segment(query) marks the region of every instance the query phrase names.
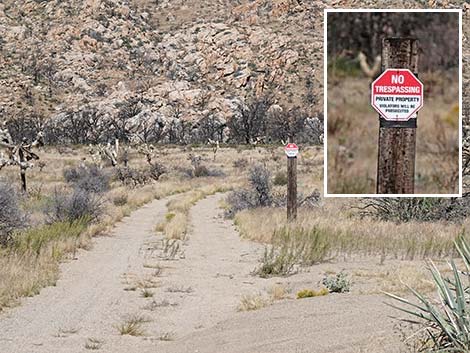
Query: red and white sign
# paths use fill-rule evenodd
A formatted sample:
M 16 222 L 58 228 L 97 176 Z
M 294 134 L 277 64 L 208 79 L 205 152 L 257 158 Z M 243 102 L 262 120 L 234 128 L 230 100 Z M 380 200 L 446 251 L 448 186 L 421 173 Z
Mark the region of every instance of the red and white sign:
M 386 69 L 372 84 L 371 103 L 374 108 L 384 119 L 392 121 L 406 121 L 412 118 L 416 118 L 417 111 L 423 107 L 423 85 L 409 69 Z
M 287 156 L 288 157 L 290 158 L 297 157 L 299 149 L 297 145 L 294 143 L 288 143 L 285 147 L 285 152 Z

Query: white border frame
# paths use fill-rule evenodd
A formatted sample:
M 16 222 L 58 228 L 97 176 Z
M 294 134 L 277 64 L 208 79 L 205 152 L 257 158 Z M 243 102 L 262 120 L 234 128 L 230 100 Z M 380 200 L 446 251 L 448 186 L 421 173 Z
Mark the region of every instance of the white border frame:
M 323 71 L 324 79 L 324 176 L 324 197 L 334 198 L 335 197 L 361 198 L 370 197 L 432 197 L 462 197 L 462 9 L 352 9 L 342 8 L 340 9 L 324 9 L 324 67 Z M 327 157 L 328 136 L 327 125 L 327 76 L 328 72 L 327 59 L 327 14 L 336 12 L 454 12 L 459 14 L 459 135 L 459 177 L 458 194 L 329 194 L 327 186 L 328 179 L 327 174 L 327 166 L 328 162 Z

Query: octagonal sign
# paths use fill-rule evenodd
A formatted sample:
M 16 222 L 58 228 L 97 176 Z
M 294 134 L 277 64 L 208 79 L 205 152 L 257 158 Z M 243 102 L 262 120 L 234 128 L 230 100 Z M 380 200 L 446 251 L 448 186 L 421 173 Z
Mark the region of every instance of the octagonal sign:
M 415 118 L 417 111 L 423 107 L 423 85 L 411 71 L 407 69 L 386 69 L 372 84 L 371 103 L 374 109 L 385 119 L 391 121 L 406 121 L 411 118 Z

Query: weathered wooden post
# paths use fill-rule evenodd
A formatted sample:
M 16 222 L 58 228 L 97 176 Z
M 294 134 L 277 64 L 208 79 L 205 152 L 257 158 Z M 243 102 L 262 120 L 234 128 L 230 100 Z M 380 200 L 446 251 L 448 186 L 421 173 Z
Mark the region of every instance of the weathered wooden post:
M 377 187 L 377 194 L 414 194 L 415 157 L 416 147 L 417 112 L 423 106 L 423 85 L 416 77 L 418 70 L 418 40 L 411 38 L 385 38 L 382 43 L 382 74 L 372 84 L 371 101 L 373 106 L 379 113 L 380 124 L 378 142 Z
M 292 142 L 292 138 L 289 136 L 289 143 L 285 147 L 285 152 L 287 156 L 287 220 L 290 221 L 297 219 L 297 162 L 298 146 Z

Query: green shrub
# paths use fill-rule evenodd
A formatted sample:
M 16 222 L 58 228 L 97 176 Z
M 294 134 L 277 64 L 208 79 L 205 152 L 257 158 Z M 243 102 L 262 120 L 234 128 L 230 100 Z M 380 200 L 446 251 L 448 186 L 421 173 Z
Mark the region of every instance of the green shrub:
M 429 299 L 414 289 L 409 288 L 417 301 L 416 303 L 389 293 L 384 294 L 405 305 L 404 307 L 388 304 L 393 307 L 412 316 L 412 319 L 402 319 L 420 326 L 417 334 L 421 344 L 420 352 L 470 352 L 470 288 L 468 284 L 470 280 L 470 245 L 461 234 L 454 242 L 466 268 L 465 272 L 458 270 L 454 260 L 449 261 L 452 271 L 451 276 L 444 276 L 432 261 L 429 268 L 437 291 L 437 301 Z
M 175 217 L 175 213 L 170 213 L 172 212 L 168 213 L 165 215 L 165 219 L 168 223 L 169 222 Z
M 329 292 L 334 293 L 342 293 L 349 292 L 351 288 L 352 283 L 347 274 L 342 271 L 335 276 L 327 276 L 322 280 L 322 284 L 327 288 Z
M 261 261 L 261 266 L 253 272 L 263 278 L 275 276 L 287 276 L 293 273 L 296 262 L 295 254 L 290 249 L 286 248 L 282 248 L 278 250 L 273 247 L 266 247 Z
M 321 289 L 317 291 L 315 290 L 306 289 L 302 290 L 297 293 L 297 299 L 307 298 L 312 297 L 324 296 L 329 294 L 329 293 L 328 289 L 324 288 Z

